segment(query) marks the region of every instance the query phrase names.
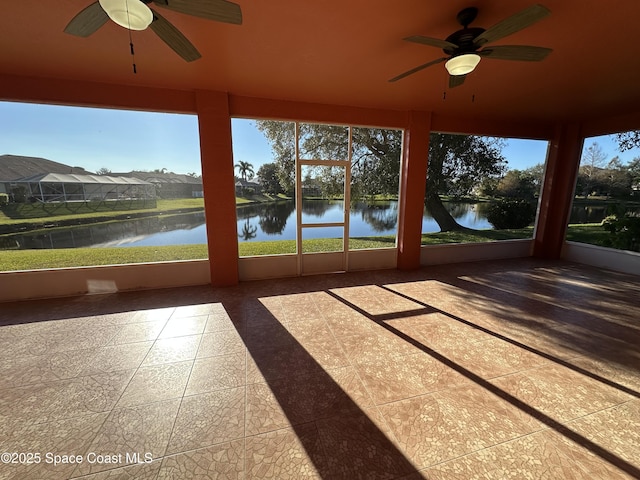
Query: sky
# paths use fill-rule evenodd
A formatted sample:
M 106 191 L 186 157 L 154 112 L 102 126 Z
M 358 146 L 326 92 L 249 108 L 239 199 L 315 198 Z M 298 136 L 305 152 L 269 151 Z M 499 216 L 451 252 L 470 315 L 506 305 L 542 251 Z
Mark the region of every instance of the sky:
M 128 172 L 132 170 L 152 170 L 165 168 L 176 173 L 201 173 L 197 116 L 193 115 L 160 113 L 46 105 L 11 102 L 0 102 L 0 155 L 7 154 L 40 157 L 72 166 L 79 166 L 93 172 L 105 167 L 114 172 Z M 258 131 L 253 120 L 232 119 L 233 148 L 234 162 L 245 161 L 252 164 L 256 173 L 262 164 L 272 161 L 271 149 L 263 134 Z M 546 141 L 508 139 L 503 151 L 510 169 L 525 169 L 545 161 L 547 145 Z M 590 138 L 585 141 L 585 149 L 595 141 L 599 144 L 610 159 L 617 155 L 624 164 L 640 155 L 640 149 L 621 153 L 611 136 Z

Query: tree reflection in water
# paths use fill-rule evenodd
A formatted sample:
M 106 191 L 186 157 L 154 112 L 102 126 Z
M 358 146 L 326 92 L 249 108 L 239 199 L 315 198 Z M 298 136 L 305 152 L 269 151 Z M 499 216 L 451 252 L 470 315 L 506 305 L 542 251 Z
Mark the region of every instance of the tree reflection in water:
M 369 203 L 357 202 L 351 206 L 351 211 L 360 213 L 362 219 L 375 232 L 386 232 L 395 229 L 397 224 L 397 202 L 383 202 Z
M 238 237 L 243 241 L 247 241 L 252 239 L 256 237 L 258 228 L 255 226 L 250 224 L 249 218 L 247 218 L 240 233 L 238 233 Z
M 295 209 L 295 203 L 291 201 L 263 205 L 263 210 L 259 216 L 259 225 L 263 232 L 269 235 L 280 235 L 284 230 L 288 219 Z
M 337 202 L 333 202 L 329 200 L 319 199 L 309 199 L 303 198 L 302 207 L 302 214 L 315 217 L 320 218 L 324 216 L 326 212 L 335 206 Z M 337 203 L 342 203 L 342 200 Z

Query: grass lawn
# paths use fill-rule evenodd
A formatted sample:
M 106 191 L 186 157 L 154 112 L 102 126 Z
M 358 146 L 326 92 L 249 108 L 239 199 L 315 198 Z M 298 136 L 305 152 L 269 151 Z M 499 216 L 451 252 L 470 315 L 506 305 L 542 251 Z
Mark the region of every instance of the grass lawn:
M 15 225 L 40 222 L 56 222 L 79 219 L 91 219 L 109 217 L 120 215 L 144 214 L 155 213 L 159 214 L 179 210 L 195 210 L 204 208 L 204 200 L 200 198 L 184 198 L 180 199 L 157 199 L 156 208 L 145 208 L 129 210 L 112 210 L 92 211 L 89 205 L 79 204 L 73 211 L 62 204 L 56 208 L 50 205 L 52 209 L 48 215 L 43 215 L 42 204 L 33 205 L 25 204 L 26 210 L 33 210 L 33 212 L 25 212 L 25 218 L 9 218 L 0 208 L 0 224 Z M 264 202 L 286 199 L 286 197 L 277 196 L 273 197 L 265 195 L 247 197 L 236 197 L 236 204 Z
M 47 249 L 27 250 L 13 250 L 3 251 L 0 257 L 0 271 L 22 270 L 107 265 L 200 259 L 208 257 L 206 245 L 191 245 L 148 247 L 96 248 Z
M 4 250 L 0 256 L 0 271 L 30 270 L 38 269 L 123 264 L 200 259 L 206 259 L 208 255 L 206 244 L 186 245 L 151 247 L 90 248 L 43 250 Z M 532 237 L 532 226 L 524 229 L 495 231 L 490 230 L 422 234 L 422 245 L 481 242 Z M 294 254 L 296 250 L 296 242 L 291 240 L 260 242 L 239 242 L 239 256 Z M 569 225 L 567 240 L 605 246 L 609 235 L 600 224 Z M 384 237 L 350 238 L 349 245 L 352 250 L 395 247 L 395 237 L 391 236 Z M 342 247 L 342 239 L 310 239 L 303 242 L 304 253 L 340 251 Z
M 89 248 L 21 250 L 5 250 L 0 257 L 0 271 L 30 270 L 39 269 L 123 264 L 200 259 L 209 258 L 206 244 L 188 245 L 149 247 Z M 296 243 L 294 240 L 255 242 L 239 242 L 239 256 L 292 254 L 296 252 Z M 313 239 L 304 241 L 303 249 L 306 253 L 335 251 L 342 250 L 342 239 Z M 350 239 L 351 249 L 380 248 L 394 246 L 395 240 L 391 237 L 378 239 Z
M 527 227 L 522 229 L 496 230 L 476 230 L 448 232 L 427 233 L 422 235 L 422 245 L 450 244 L 461 243 L 490 242 L 499 240 L 522 239 L 529 239 L 533 237 L 533 227 Z
M 13 225 L 43 223 L 62 222 L 70 220 L 85 219 L 102 219 L 109 220 L 116 216 L 122 215 L 126 216 L 140 214 L 158 214 L 178 210 L 195 210 L 204 208 L 204 203 L 202 198 L 186 198 L 184 199 L 170 199 L 168 200 L 158 199 L 155 208 L 151 208 L 128 210 L 91 211 L 89 206 L 79 206 L 76 211 L 72 211 L 62 205 L 49 216 L 33 216 L 25 211 L 25 218 L 9 218 L 0 208 L 0 225 Z M 41 204 L 33 206 L 34 212 L 42 212 Z M 31 207 L 31 204 L 25 207 Z
M 566 240 L 600 246 L 610 247 L 611 237 L 611 233 L 605 230 L 600 223 L 593 223 L 591 224 L 577 224 L 569 225 L 567 233 Z

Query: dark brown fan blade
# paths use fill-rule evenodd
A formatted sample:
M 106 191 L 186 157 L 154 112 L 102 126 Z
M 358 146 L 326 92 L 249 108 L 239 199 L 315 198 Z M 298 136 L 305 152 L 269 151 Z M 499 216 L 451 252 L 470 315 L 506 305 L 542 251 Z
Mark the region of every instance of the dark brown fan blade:
M 513 15 L 494 25 L 479 35 L 474 40 L 474 44 L 479 47 L 487 43 L 492 42 L 512 34 L 525 28 L 537 22 L 551 13 L 546 7 L 538 4 L 530 7 Z
M 201 58 L 201 55 L 189 40 L 174 26 L 168 21 L 154 11 L 154 19 L 149 27 L 172 49 L 186 61 L 190 62 Z
M 493 59 L 523 61 L 543 61 L 552 50 L 553 49 L 542 47 L 513 45 L 515 46 L 501 46 L 488 47 L 479 52 L 477 54 Z
M 442 62 L 447 60 L 447 57 L 443 57 L 438 59 L 424 64 L 416 67 L 397 76 L 389 80 L 389 82 L 394 82 L 404 78 L 415 73 L 428 67 Z
M 434 38 L 417 35 L 404 38 L 403 40 L 410 42 L 417 43 L 429 46 L 445 49 L 457 48 L 459 47 L 455 44 L 447 41 Z
M 98 2 L 96 2 L 90 5 L 77 14 L 69 23 L 65 28 L 63 32 L 80 37 L 88 37 L 105 24 L 109 18 Z
M 455 75 L 450 75 L 449 78 L 449 88 L 453 88 L 459 86 L 463 84 L 466 78 L 466 75 L 459 75 L 453 76 Z
M 240 6 L 232 2 L 224 0 L 152 0 L 155 4 L 181 13 L 210 20 L 239 25 L 242 24 L 242 14 Z

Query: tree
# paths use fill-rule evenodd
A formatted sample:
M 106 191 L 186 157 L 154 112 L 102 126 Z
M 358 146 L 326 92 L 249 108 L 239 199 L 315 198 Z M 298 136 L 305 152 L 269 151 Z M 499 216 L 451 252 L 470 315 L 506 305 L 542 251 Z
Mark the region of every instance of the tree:
M 462 229 L 445 208 L 440 198 L 441 194 L 464 196 L 470 194 L 473 188 L 485 177 L 499 177 L 504 169 L 505 161 L 501 153 L 503 142 L 498 139 L 460 135 L 432 134 L 427 179 L 426 206 L 443 231 Z M 367 128 L 352 128 L 352 199 L 377 194 L 398 194 L 400 159 L 402 144 L 402 132 L 398 130 Z M 278 170 L 277 175 L 285 192 L 293 192 L 295 169 L 295 132 L 293 123 L 259 120 L 256 125 L 270 143 Z M 328 125 L 300 124 L 301 150 L 307 158 L 321 158 L 348 159 L 348 145 L 345 128 Z
M 635 157 L 626 167 L 631 179 L 632 194 L 637 194 L 640 190 L 640 157 Z
M 277 167 L 275 163 L 268 163 L 262 165 L 257 172 L 257 176 L 264 192 L 268 194 L 275 195 L 282 193 L 282 188 L 279 181 L 277 174 Z
M 524 170 L 523 172 L 531 181 L 535 187 L 536 193 L 539 193 L 542 187 L 544 178 L 545 168 L 545 163 L 540 163 L 535 165 Z
M 440 195 L 450 195 L 456 197 L 461 197 L 469 195 L 475 186 L 479 185 L 485 178 L 495 178 L 502 174 L 506 165 L 502 152 L 504 142 L 499 139 L 485 137 L 432 133 L 430 141 L 425 206 L 442 231 L 464 230 L 449 213 L 443 204 Z
M 235 168 L 238 169 L 242 179 L 247 182 L 247 179 L 252 177 L 254 173 L 253 165 L 251 163 L 243 161 L 239 161 L 236 165 L 235 163 Z
M 625 151 L 630 150 L 634 148 L 640 147 L 640 130 L 633 130 L 629 131 L 623 132 L 616 134 L 616 138 L 620 151 Z
M 607 195 L 611 197 L 628 197 L 632 192 L 632 177 L 628 168 L 621 161 L 617 156 L 610 160 L 604 172 L 607 184 Z
M 402 140 L 402 132 L 398 130 L 367 128 L 356 127 L 352 131 L 352 179 L 351 186 L 352 198 L 364 198 L 376 195 L 397 195 L 399 186 L 399 180 Z
M 358 127 L 352 129 L 352 176 L 351 193 L 353 199 L 380 194 L 396 195 L 398 191 L 400 160 L 402 141 L 402 132 L 397 130 Z M 288 122 L 261 120 L 256 122 L 258 128 L 270 142 L 277 170 L 277 176 L 284 193 L 293 194 L 295 182 L 295 124 Z M 312 124 L 299 124 L 301 156 L 307 159 L 325 159 L 344 160 L 348 158 L 348 130 L 344 126 Z
M 504 197 L 532 200 L 538 191 L 536 187 L 534 177 L 527 172 L 515 169 L 507 171 L 503 178 L 499 180 L 496 190 L 496 195 Z
M 112 173 L 113 172 L 109 169 L 105 167 L 99 168 L 96 172 L 97 175 L 108 175 Z
M 597 142 L 593 142 L 586 150 L 581 160 L 580 173 L 584 178 L 582 182 L 583 195 L 586 197 L 593 192 L 596 185 L 596 181 L 598 174 L 605 164 L 606 158 L 606 154 Z

